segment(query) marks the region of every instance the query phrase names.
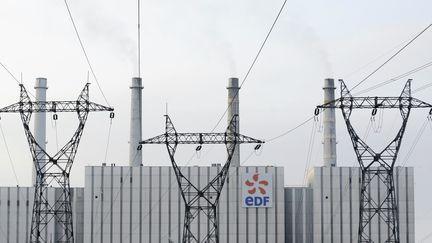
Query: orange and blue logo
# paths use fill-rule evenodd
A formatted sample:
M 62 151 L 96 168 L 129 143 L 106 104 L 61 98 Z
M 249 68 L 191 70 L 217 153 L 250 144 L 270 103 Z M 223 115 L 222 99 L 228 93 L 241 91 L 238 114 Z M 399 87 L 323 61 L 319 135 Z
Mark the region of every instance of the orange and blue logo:
M 272 207 L 272 175 L 269 173 L 244 173 L 243 176 L 243 207 Z

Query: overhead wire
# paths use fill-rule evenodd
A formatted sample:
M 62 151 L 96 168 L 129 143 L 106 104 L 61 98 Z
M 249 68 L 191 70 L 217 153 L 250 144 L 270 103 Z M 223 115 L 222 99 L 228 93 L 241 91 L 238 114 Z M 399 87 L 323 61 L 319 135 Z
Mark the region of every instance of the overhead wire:
M 390 79 L 373 86 L 353 94 L 356 95 L 360 95 L 365 93 L 371 91 L 389 84 L 402 78 L 406 77 L 410 75 L 418 72 L 432 66 L 432 62 L 428 62 L 428 63 L 422 65 L 402 74 L 396 76 Z M 278 139 L 285 136 L 290 133 L 296 130 L 306 124 L 313 119 L 314 119 L 315 116 L 313 115 L 289 130 L 269 139 L 266 140 L 267 143 Z M 432 83 L 431 83 L 424 85 L 419 88 L 412 91 L 412 93 L 415 93 L 423 90 L 427 88 L 432 87 Z
M 55 132 L 56 147 L 57 151 L 59 150 L 58 131 L 57 120 L 55 120 L 52 116 L 51 121 L 51 127 L 54 128 Z
M 377 72 L 388 63 L 404 50 L 418 38 L 429 29 L 432 25 L 432 24 L 430 24 L 425 28 L 413 38 L 406 44 L 395 53 L 382 64 L 379 66 L 368 75 L 364 78 L 352 88 L 351 89 L 352 92 L 356 88 L 363 83 L 368 79 L 374 74 Z
M 421 127 L 415 138 L 413 143 L 410 147 L 409 151 L 405 157 L 402 166 L 401 166 L 397 168 L 397 173 L 395 174 L 398 174 L 403 167 L 407 164 L 408 160 L 418 143 L 424 131 L 428 121 L 427 119 L 426 121 Z M 351 176 L 345 185 L 343 190 L 341 195 L 345 195 L 347 193 L 347 189 L 348 189 L 352 182 L 352 176 Z M 340 206 L 339 207 L 340 203 L 344 200 L 340 200 L 339 199 L 337 205 L 333 208 L 339 208 Z M 327 226 L 324 234 L 327 234 L 331 227 Z M 369 124 L 368 126 L 365 133 L 365 134 L 369 134 L 370 126 Z M 335 217 L 335 215 L 340 212 L 335 211 L 332 215 L 332 217 Z M 354 161 L 352 166 L 355 166 L 356 162 L 355 163 Z
M 312 154 L 315 142 L 317 127 L 317 121 L 315 121 L 312 125 L 311 133 L 310 134 L 309 138 L 308 149 L 306 159 L 306 165 L 304 171 L 303 180 L 303 184 L 307 183 L 306 182 L 306 179 L 307 173 L 309 170 L 310 165 L 311 161 Z
M 429 233 L 425 236 L 425 237 L 421 239 L 418 243 L 420 243 L 427 242 L 425 241 L 432 237 L 432 232 L 431 232 Z
M 406 165 L 408 163 L 409 159 L 413 153 L 425 130 L 429 121 L 429 120 L 426 119 L 422 125 L 417 133 L 417 134 L 414 139 L 414 140 L 407 153 L 402 161 L 402 167 Z
M 314 119 L 315 115 L 312 116 L 304 121 L 300 123 L 294 127 L 284 132 L 283 133 L 269 139 L 265 140 L 266 143 L 271 142 L 287 135 L 308 123 L 309 122 Z
M 75 22 L 69 6 L 67 2 L 67 0 L 64 0 L 64 2 L 72 24 L 75 31 L 76 36 L 79 42 L 81 48 L 93 77 L 97 84 L 98 88 L 102 95 L 106 103 L 109 107 L 111 107 L 102 89 L 94 70 L 87 53 L 79 33 Z
M 0 64 L 7 73 L 19 84 L 21 84 L 21 83 L 10 71 L 0 60 Z
M 362 93 L 370 91 L 388 84 L 404 77 L 412 74 L 422 70 L 431 66 L 432 62 L 425 64 L 410 71 L 380 84 L 371 87 L 364 91 L 361 91 Z M 354 87 L 351 91 L 369 78 L 391 60 L 416 39 L 432 25 L 430 25 L 413 39 L 409 42 L 401 49 L 390 58 L 362 80 Z M 275 140 L 284 136 L 292 132 L 312 120 L 314 116 L 312 116 L 292 129 L 266 141 L 269 142 Z M 345 194 L 351 183 L 351 177 L 345 186 L 343 194 Z M 368 127 L 365 135 L 366 139 L 369 134 L 371 127 L 371 121 L 370 119 Z M 382 123 L 382 118 L 380 118 L 380 122 L 379 126 L 382 126 L 381 121 Z M 426 88 L 432 85 L 423 86 Z M 328 228 L 325 230 L 327 231 L 330 229 Z M 302 198 L 303 200 L 304 194 Z M 300 205 L 297 206 L 300 207 Z
M 21 75 L 21 81 L 18 80 L 6 66 L 1 62 L 0 63 L 0 64 L 3 68 L 12 78 L 14 80 L 20 85 L 23 84 L 22 77 L 22 72 Z M 26 92 L 31 95 L 31 96 L 35 98 L 35 96 L 32 92 L 28 91 Z
M 360 85 L 368 79 L 394 58 L 411 44 L 432 26 L 432 24 L 430 24 L 413 38 L 409 41 L 401 48 L 376 69 L 356 84 L 350 91 L 354 90 L 354 89 Z M 359 92 L 358 95 L 378 88 L 393 82 L 407 76 L 422 70 L 431 66 L 432 66 L 432 61 L 425 64 L 393 78 Z M 306 124 L 314 118 L 314 116 L 311 116 L 301 123 L 293 128 L 276 136 L 266 140 L 266 142 L 271 142 L 280 138 L 292 132 Z M 222 118 L 218 122 L 217 126 L 222 119 Z M 227 112 L 227 108 L 223 115 Z M 426 87 L 432 86 L 431 84 Z
M 372 60 L 360 67 L 349 73 L 343 75 L 342 77 L 347 78 L 363 70 L 368 67 L 382 58 L 386 56 L 390 53 L 394 51 L 394 50 L 407 43 L 409 40 L 406 41 L 401 43 L 386 51 Z
M 225 110 L 220 118 L 216 124 L 211 131 L 213 132 L 219 125 L 227 113 L 229 108 L 230 108 L 238 95 L 240 90 L 243 86 L 249 76 L 257 61 L 261 53 L 271 34 L 281 14 L 284 9 L 287 2 L 287 0 L 284 0 L 282 5 L 279 10 L 267 34 L 258 51 L 254 58 L 239 87 L 228 106 Z
M 382 64 L 358 83 L 358 84 L 354 86 L 351 90 L 355 89 L 383 67 L 400 53 L 420 36 L 429 28 L 432 24 L 429 25 L 417 35 L 400 49 Z M 295 127 L 277 136 L 265 141 L 268 142 L 273 141 L 290 133 L 302 126 L 306 124 L 314 118 L 313 116 L 301 123 Z M 260 53 L 269 35 L 268 34 L 256 57 L 253 62 L 245 77 L 240 86 L 240 88 L 242 87 L 244 82 L 248 76 Z M 409 75 L 424 69 L 430 66 L 430 64 L 426 64 L 409 72 L 403 75 Z M 212 131 L 214 131 L 220 123 L 227 112 L 229 108 L 232 104 L 234 100 L 233 99 L 215 126 Z M 366 92 L 377 88 L 383 86 L 387 84 L 396 81 L 393 79 L 383 84 L 377 85 L 364 92 Z M 309 141 L 309 146 L 307 160 L 310 160 L 311 146 L 312 137 L 310 143 Z M 270 31 L 270 33 L 281 12 L 286 2 L 285 1 Z M 381 117 L 378 125 L 380 130 L 382 123 L 381 125 L 382 120 Z M 368 132 L 365 134 L 369 134 L 370 129 L 371 119 L 368 126 Z M 397 77 L 399 79 L 405 76 L 401 75 Z M 234 97 L 235 98 L 238 94 L 238 90 Z M 314 133 L 311 133 L 311 136 L 313 136 Z M 348 184 L 345 186 L 347 189 Z M 315 124 L 313 127 L 315 128 Z
M 8 156 L 9 162 L 13 172 L 16 182 L 17 187 L 20 187 L 20 183 L 16 172 L 14 164 L 12 158 L 9 148 L 4 131 L 0 120 L 0 130 L 2 137 L 4 145 L 5 143 L 5 148 Z M 18 189 L 20 196 L 24 199 L 26 198 L 22 191 Z M 0 232 L 4 233 L 3 229 L 0 226 Z
M 109 148 L 111 133 L 112 127 L 112 118 L 110 121 L 108 132 L 107 142 L 105 152 L 104 163 L 106 163 L 107 159 L 108 152 Z
M 254 151 L 253 149 L 246 158 L 240 164 L 240 166 L 242 166 L 254 155 Z M 174 229 L 178 229 L 178 227 L 172 227 L 170 232 L 169 232 L 164 236 L 160 239 L 164 239 L 168 237 L 174 232 L 175 232 Z M 231 179 L 237 171 L 238 170 L 233 170 L 230 172 L 229 173 L 227 177 L 227 180 Z M 180 226 L 177 224 L 173 225 L 176 226 Z
M 243 86 L 248 77 L 258 58 L 260 54 L 278 19 L 286 3 L 286 1 L 285 0 L 280 10 L 267 35 L 260 48 L 243 80 L 240 86 L 240 88 Z M 358 83 L 353 89 L 355 88 L 365 81 L 369 78 L 386 64 L 392 59 L 395 57 L 409 45 L 431 26 L 430 25 L 426 28 L 422 32 L 409 42 L 401 49 L 375 70 L 365 78 Z M 269 142 L 275 140 L 288 134 L 300 127 L 304 125 L 314 118 L 314 116 L 312 116 L 312 117 L 301 123 L 294 128 L 287 131 L 282 134 L 272 138 L 266 141 Z M 238 90 L 233 99 L 226 110 L 224 112 L 213 129 L 211 130 L 213 131 L 215 130 L 222 120 L 223 118 L 226 114 L 229 108 L 232 104 L 235 98 L 238 94 Z M 149 214 L 152 211 L 150 210 Z
M 14 176 L 18 186 L 20 185 L 18 177 L 12 159 L 9 148 L 8 143 L 7 143 L 3 128 L 1 122 L 0 123 L 0 130 L 2 135 L 3 143 L 4 141 L 6 151 L 9 159 L 9 162 L 11 166 Z
M 133 166 L 129 166 L 129 168 L 127 173 L 123 178 L 123 174 L 120 175 L 121 183 L 125 182 L 128 178 L 130 180 L 131 173 L 133 168 Z M 109 210 L 103 215 L 102 213 L 101 218 L 102 218 L 100 223 L 102 226 L 105 220 L 108 215 L 113 213 L 113 212 Z M 119 189 L 116 194 L 114 198 L 115 199 L 111 202 L 113 206 L 116 202 L 120 194 L 121 190 Z M 101 196 L 96 205 L 96 213 L 98 209 L 101 201 L 103 200 L 103 197 Z M 132 161 L 135 161 L 138 155 L 140 150 L 137 149 L 137 150 Z M 100 228 L 93 234 L 96 235 L 100 232 Z M 100 193 L 103 194 L 103 189 L 100 185 Z
M 229 108 L 231 107 L 235 99 L 238 95 L 240 90 L 243 86 L 249 76 L 257 61 L 263 49 L 279 18 L 286 4 L 287 0 L 284 0 L 282 5 L 279 10 L 265 38 L 260 47 L 251 64 L 248 70 L 239 87 L 239 88 L 233 97 L 233 98 L 219 119 L 216 124 L 211 131 L 212 132 L 217 128 L 227 113 Z M 197 154 L 195 152 L 193 156 Z M 191 161 L 190 159 L 189 162 Z
M 385 81 L 379 83 L 363 90 L 356 93 L 354 94 L 356 95 L 360 95 L 384 86 L 394 82 L 401 79 L 418 72 L 423 70 L 432 66 L 432 61 L 427 63 L 413 69 L 402 74 Z M 413 93 L 418 92 L 416 91 L 422 89 L 432 86 L 432 84 L 427 84 L 415 90 L 413 90 Z

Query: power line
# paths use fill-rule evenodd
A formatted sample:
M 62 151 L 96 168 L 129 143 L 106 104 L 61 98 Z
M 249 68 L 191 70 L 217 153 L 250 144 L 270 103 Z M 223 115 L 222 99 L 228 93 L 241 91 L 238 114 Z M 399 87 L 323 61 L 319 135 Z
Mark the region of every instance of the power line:
M 406 41 L 401 43 L 388 50 L 377 57 L 370 61 L 364 65 L 358 68 L 353 71 L 342 76 L 342 77 L 346 78 L 351 76 L 370 66 L 372 64 L 376 62 L 382 58 L 386 56 L 392 52 L 396 49 L 408 42 L 408 40 Z
M 228 111 L 228 110 L 232 105 L 240 90 L 249 76 L 259 57 L 266 43 L 276 24 L 286 4 L 287 0 L 284 0 L 284 1 L 278 12 L 278 13 L 271 26 L 267 34 L 258 51 L 249 68 L 246 74 L 241 83 L 239 88 L 232 99 L 228 106 L 214 127 L 211 131 L 213 132 L 218 126 Z
M 417 67 L 409 71 L 390 79 L 379 83 L 364 90 L 360 91 L 354 95 L 359 95 L 376 89 L 394 82 L 408 76 L 423 70 L 432 66 L 432 61 Z M 413 90 L 413 93 L 425 88 L 432 86 L 432 84 L 427 84 L 415 90 Z
M 2 135 L 3 143 L 4 141 L 6 151 L 8 155 L 9 161 L 10 164 L 18 186 L 19 185 L 20 185 L 16 172 L 15 167 L 14 167 L 12 159 L 7 142 L 5 136 L 1 123 L 0 124 L 0 130 Z
M 93 77 L 96 82 L 99 89 L 105 101 L 109 107 L 111 107 L 103 91 L 97 78 L 95 73 L 88 56 L 82 41 L 80 36 L 76 25 L 69 7 L 67 0 L 64 0 L 65 5 L 67 9 L 68 13 L 76 35 L 82 50 L 86 60 L 91 72 Z
M 296 126 L 294 128 L 290 129 L 287 131 L 281 134 L 267 140 L 265 140 L 266 143 L 271 142 L 284 136 L 292 132 L 306 124 L 313 119 L 314 119 L 315 116 L 312 116 Z
M 6 66 L 1 62 L 0 63 L 0 64 L 7 73 L 20 85 L 22 84 L 22 73 L 21 76 L 21 81 L 18 80 Z M 35 94 L 34 96 L 31 92 L 28 91 L 28 92 L 31 96 L 35 98 Z
M 425 120 L 421 127 L 420 128 L 413 142 L 403 160 L 402 166 L 404 166 L 408 163 L 408 159 L 410 158 L 414 151 L 424 132 L 428 124 L 429 120 Z
M 284 1 L 281 7 L 278 12 L 278 13 L 269 30 L 257 53 L 250 66 L 247 72 L 240 85 L 239 89 L 235 94 L 232 100 L 216 124 L 211 131 L 213 132 L 219 125 L 226 114 L 229 108 L 232 106 L 233 102 L 238 95 L 239 91 L 243 86 L 245 82 L 249 76 L 259 57 L 263 49 L 279 18 L 286 4 L 287 0 L 284 0 Z M 189 164 L 192 159 L 195 155 L 195 152 L 194 154 L 191 158 L 186 165 Z M 152 207 L 148 213 L 145 217 L 146 217 L 150 214 L 153 207 Z M 249 156 L 247 159 L 251 158 Z M 245 162 L 248 160 L 244 161 Z
M 242 166 L 251 158 L 255 151 L 253 149 L 251 152 L 246 158 L 243 162 L 241 162 L 240 166 Z M 178 224 L 173 225 L 176 227 L 172 227 L 171 231 L 160 239 L 164 239 L 168 236 L 172 234 L 170 233 L 176 232 L 172 230 L 177 229 L 178 229 Z M 237 170 L 232 170 L 228 176 L 228 178 L 227 180 L 231 179 L 234 175 L 236 171 Z M 165 194 L 169 191 L 167 190 Z M 150 212 L 148 214 L 152 213 L 151 212 L 151 209 Z M 125 236 L 128 237 L 128 235 Z
M 108 152 L 110 141 L 112 126 L 112 120 L 111 118 L 108 132 L 108 134 L 106 148 L 105 152 L 104 163 L 106 163 L 107 159 Z M 135 159 L 134 160 L 135 162 Z
M 426 240 L 432 237 L 432 232 L 431 232 L 424 237 L 424 238 L 419 241 L 419 243 L 426 242 Z
M 303 184 L 305 184 L 306 180 L 306 176 L 309 169 L 312 158 L 312 155 L 315 142 L 317 127 L 317 122 L 316 119 L 312 125 L 312 128 L 309 139 L 308 152 L 307 150 L 306 164 L 303 177 Z
M 360 85 L 373 75 L 394 58 L 406 48 L 412 43 L 425 32 L 432 26 L 432 24 L 430 24 L 425 28 L 418 34 L 406 44 L 394 54 L 389 58 L 382 64 L 372 72 L 363 79 L 351 89 L 351 91 L 358 87 Z
M 403 78 L 432 66 L 432 61 L 431 61 L 402 74 L 385 81 L 361 91 L 360 90 L 357 94 L 356 92 L 355 95 L 359 95 L 379 88 L 389 84 Z M 306 124 L 314 118 L 316 116 L 312 116 L 301 123 L 295 127 L 281 134 L 267 140 L 266 141 L 267 143 L 278 139 L 285 136 Z M 412 91 L 412 93 L 415 93 L 430 87 L 432 87 L 432 83 L 431 83 L 424 85 Z
M 219 125 L 225 116 L 228 111 L 228 110 L 232 105 L 235 99 L 238 95 L 240 90 L 243 86 L 249 76 L 259 57 L 263 49 L 279 18 L 286 4 L 287 0 L 284 0 L 284 1 L 278 12 L 278 13 L 269 30 L 257 53 L 250 66 L 237 91 L 233 97 L 227 108 L 225 110 L 216 124 L 211 131 L 213 132 Z M 195 152 L 194 154 L 191 158 L 186 165 L 188 164 L 195 155 Z M 146 216 L 146 217 L 151 213 L 152 207 Z M 248 156 L 247 160 L 243 161 L 245 162 L 252 156 Z
M 1 61 L 0 64 L 9 75 L 19 84 L 21 84 L 21 83 L 10 71 Z

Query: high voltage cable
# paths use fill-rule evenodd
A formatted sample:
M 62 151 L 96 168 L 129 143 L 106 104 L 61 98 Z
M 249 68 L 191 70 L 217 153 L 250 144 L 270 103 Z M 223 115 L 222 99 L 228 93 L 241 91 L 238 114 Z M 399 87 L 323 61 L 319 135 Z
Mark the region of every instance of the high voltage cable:
M 232 105 L 235 99 L 238 95 L 239 91 L 243 86 L 248 77 L 256 63 L 266 43 L 276 24 L 286 4 L 287 0 L 284 0 L 284 1 L 278 12 L 278 13 L 269 30 L 257 53 L 250 66 L 248 70 L 239 87 L 233 98 L 229 104 L 216 124 L 211 131 L 213 132 L 219 125 L 226 114 L 228 110 Z M 189 163 L 195 154 L 194 154 L 188 163 Z M 151 209 L 150 211 L 147 215 L 151 213 Z M 250 157 L 249 155 L 248 160 Z
M 389 62 L 407 47 L 411 44 L 427 30 L 432 26 L 432 24 L 430 24 L 418 34 L 400 49 L 382 64 L 376 69 L 368 75 L 353 87 L 350 91 L 354 90 L 357 87 L 364 82 L 383 67 L 385 65 Z M 361 93 L 367 92 L 388 84 L 392 82 L 391 80 L 396 79 L 396 80 L 417 72 L 426 68 L 432 65 L 432 61 L 428 63 L 423 65 L 410 71 L 382 83 L 386 83 L 381 85 L 380 84 L 372 87 L 364 91 L 358 92 Z M 314 116 L 312 116 L 301 123 L 295 127 L 277 136 L 267 140 L 266 142 L 270 142 L 280 138 L 290 133 L 304 125 L 314 118 Z M 427 86 L 423 88 L 425 88 L 430 87 L 426 85 L 424 86 Z M 227 112 L 225 111 L 224 115 Z M 418 91 L 420 90 L 416 90 L 414 91 Z M 432 84 L 429 85 L 432 86 Z
M 432 24 L 430 24 L 425 28 L 418 34 L 400 49 L 394 54 L 389 58 L 382 64 L 368 75 L 352 88 L 351 91 L 358 87 L 360 85 L 373 75 L 394 58 L 412 43 L 425 32 L 432 26 Z
M 2 136 L 3 141 L 5 145 L 6 151 L 8 155 L 9 161 L 10 164 L 18 187 L 20 186 L 19 180 L 17 175 L 16 172 L 12 158 L 10 153 L 8 144 L 7 143 L 3 128 L 2 129 L 1 121 L 0 124 L 0 129 Z M 21 190 L 18 189 L 19 193 L 22 198 L 26 198 L 23 194 Z M 0 230 L 3 231 L 1 228 L 0 226 Z M 18 194 L 17 196 L 19 196 Z
M 408 159 L 410 158 L 422 136 L 428 124 L 429 120 L 425 120 L 425 121 L 420 128 L 415 138 L 414 139 L 413 143 L 409 149 L 403 160 L 402 165 L 403 166 L 404 166 L 408 163 Z
M 0 122 L 0 129 L 2 136 L 3 141 L 5 145 L 6 151 L 8 155 L 9 161 L 10 164 L 14 175 L 18 186 L 19 185 L 20 185 L 16 172 L 12 159 L 7 142 L 5 136 L 4 131 Z
M 21 84 L 21 83 L 9 70 L 1 61 L 0 64 L 9 75 L 19 84 Z
M 364 90 L 360 91 L 354 95 L 359 95 L 370 91 L 376 89 L 394 82 L 398 80 L 403 78 L 420 71 L 430 67 L 432 66 L 432 61 L 427 63 L 413 69 L 405 73 L 385 81 L 379 83 Z M 415 92 L 416 92 L 422 89 L 432 86 L 432 84 L 427 84 L 415 90 L 412 91 Z
M 311 116 L 311 117 L 299 124 L 293 128 L 279 135 L 269 139 L 265 140 L 266 143 L 271 142 L 284 136 L 292 132 L 306 124 L 313 119 L 314 119 L 315 116 Z
M 426 240 L 432 237 L 432 232 L 431 232 L 424 237 L 424 238 L 419 241 L 419 243 L 426 242 Z
M 317 122 L 315 119 L 315 121 L 312 125 L 312 129 L 309 140 L 308 150 L 306 160 L 306 164 L 303 177 L 303 184 L 307 183 L 306 182 L 307 173 L 310 167 L 310 164 L 312 159 L 312 155 L 315 143 L 317 127 Z
M 421 127 L 418 132 L 415 138 L 413 143 L 410 147 L 409 151 L 405 157 L 402 166 L 398 167 L 397 168 L 396 170 L 398 174 L 400 172 L 401 168 L 407 164 L 408 160 L 418 143 L 426 127 L 428 120 L 426 120 Z M 343 191 L 342 190 L 342 195 L 345 195 L 347 192 L 348 187 L 352 182 L 352 177 L 349 177 L 349 179 L 345 185 Z M 330 229 L 330 227 L 327 226 L 325 232 L 327 234 Z M 338 208 L 342 200 L 339 200 L 338 203 L 335 208 Z M 332 217 L 336 217 L 334 216 L 339 212 L 335 211 L 332 215 Z M 356 164 L 354 161 L 353 166 Z M 368 130 L 369 128 L 369 124 L 367 129 Z
M 104 161 L 105 164 L 107 160 L 108 151 L 110 142 L 110 141 L 112 126 L 112 119 L 111 119 L 108 132 L 108 135 L 106 147 Z
M 21 83 L 12 73 L 1 61 L 0 64 L 7 73 L 20 85 L 22 84 L 22 80 Z M 28 92 L 31 96 L 35 98 L 35 94 L 34 96 L 31 92 Z
M 249 76 L 259 57 L 266 43 L 276 24 L 286 4 L 287 0 L 284 0 L 284 1 L 278 12 L 278 13 L 269 30 L 257 53 L 250 66 L 247 72 L 234 96 L 222 115 L 214 127 L 211 131 L 212 132 L 217 128 L 228 111 L 228 110 L 232 105 L 238 94 L 240 90 Z
M 109 107 L 111 107 L 103 91 L 97 78 L 95 73 L 88 56 L 82 41 L 77 28 L 71 12 L 69 6 L 67 2 L 67 0 L 64 0 L 65 5 L 67 9 L 68 13 L 76 35 L 82 50 L 86 60 L 91 72 L 93 77 L 96 82 L 99 89 L 105 101 Z
M 244 165 L 252 156 L 254 153 L 253 149 L 252 152 L 247 156 L 245 160 L 242 160 L 244 161 L 240 163 L 240 166 Z M 178 230 L 178 227 L 172 227 L 170 232 L 162 237 L 161 238 L 161 239 L 165 239 L 165 237 L 170 236 L 173 231 L 173 230 L 177 228 Z M 234 175 L 236 170 L 234 170 L 229 174 L 227 179 L 229 180 Z M 180 226 L 177 224 L 175 224 L 175 226 Z M 126 234 L 126 240 L 128 236 Z M 166 193 L 168 191 L 167 189 Z
M 354 94 L 357 95 L 362 94 L 376 89 L 389 84 L 400 79 L 412 74 L 416 73 L 422 70 L 432 66 L 432 62 L 429 62 L 425 64 L 411 70 L 395 77 L 388 80 L 380 83 L 374 86 L 373 86 Z M 307 119 L 293 128 L 281 134 L 266 140 L 264 141 L 268 142 L 271 142 L 285 136 L 306 124 L 314 118 L 316 116 L 311 116 L 311 117 Z M 412 93 L 415 93 L 430 87 L 432 87 L 432 83 L 431 83 L 424 85 L 419 88 L 412 91 Z
M 396 49 L 408 42 L 408 40 L 397 45 L 383 53 L 366 64 L 358 68 L 353 71 L 342 76 L 342 77 L 346 78 L 351 76 L 368 67 L 372 64 L 384 57 L 395 50 Z
M 432 232 L 431 232 L 428 234 L 423 238 L 419 241 L 419 243 L 422 242 L 426 242 L 426 240 L 432 237 Z M 430 121 L 426 121 L 429 122 L 429 125 L 431 121 L 429 120 Z M 422 129 L 419 130 L 419 131 L 420 132 Z M 418 142 L 417 140 L 416 144 Z

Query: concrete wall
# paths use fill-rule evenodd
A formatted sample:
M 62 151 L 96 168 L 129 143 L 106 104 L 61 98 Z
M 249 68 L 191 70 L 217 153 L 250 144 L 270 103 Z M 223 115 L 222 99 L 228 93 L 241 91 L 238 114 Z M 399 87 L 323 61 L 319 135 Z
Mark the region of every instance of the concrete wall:
M 175 243 L 181 242 L 184 214 L 184 207 L 172 167 L 133 167 L 99 166 L 97 167 L 86 167 L 84 220 L 84 242 L 144 242 L 148 243 L 171 242 Z M 229 242 L 234 243 L 246 242 L 251 243 L 280 243 L 285 242 L 284 233 L 284 180 L 283 167 L 234 167 L 230 170 L 230 174 L 221 196 L 219 208 L 220 235 L 221 243 Z M 241 202 L 242 192 L 241 177 L 244 172 L 268 172 L 273 174 L 273 208 L 243 208 Z M 215 167 L 182 167 L 185 176 L 202 187 L 219 172 L 220 166 Z M 207 232 L 207 221 L 206 217 L 200 217 L 192 227 L 199 227 L 201 240 Z
M 34 187 L 0 187 L 0 242 L 23 243 L 29 242 L 30 231 L 32 218 L 32 213 L 34 197 Z M 77 243 L 82 242 L 83 230 L 82 217 L 83 219 L 83 198 L 84 192 L 82 188 L 72 188 L 74 219 L 73 217 L 75 239 Z M 55 228 L 54 220 L 47 228 L 45 232 L 49 239 L 54 238 Z M 56 188 L 48 188 L 48 197 L 53 204 L 55 194 L 59 194 L 61 192 Z
M 341 242 L 358 242 L 359 211 L 360 169 L 357 167 L 315 167 L 309 177 L 310 186 L 313 191 L 313 220 L 314 242 L 326 242 L 330 243 Z M 409 167 L 397 167 L 395 170 L 395 186 L 397 190 L 397 195 L 399 208 L 400 230 L 400 238 L 401 242 L 414 242 L 414 191 L 413 168 Z M 386 238 L 388 232 L 384 222 L 379 222 L 375 216 L 376 220 L 371 223 L 371 232 L 374 242 L 383 242 Z M 380 191 L 384 190 L 384 186 L 374 182 L 371 188 L 371 194 L 377 195 Z

